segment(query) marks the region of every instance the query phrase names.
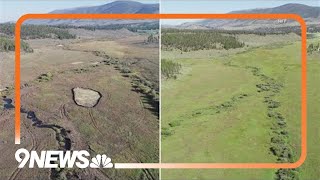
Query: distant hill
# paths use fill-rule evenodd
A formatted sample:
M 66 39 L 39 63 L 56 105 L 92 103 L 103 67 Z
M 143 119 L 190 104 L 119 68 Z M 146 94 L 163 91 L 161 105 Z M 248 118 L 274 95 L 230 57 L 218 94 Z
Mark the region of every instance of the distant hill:
M 204 28 L 208 28 L 231 29 L 251 29 L 265 27 L 271 28 L 274 27 L 280 27 L 298 25 L 295 21 L 279 20 L 225 20 L 221 19 L 219 20 L 206 20 L 195 22 L 189 23 L 185 23 L 177 27 L 186 28 L 193 29 L 195 26 L 197 29 Z M 272 8 L 264 8 L 254 9 L 235 11 L 229 12 L 229 14 L 240 14 L 244 13 L 249 14 L 263 14 L 267 13 L 272 14 L 280 13 L 285 14 L 297 14 L 304 18 L 306 22 L 310 24 L 314 24 L 319 23 L 320 15 L 320 7 L 314 7 L 301 4 L 290 3 L 284 5 Z
M 145 4 L 140 2 L 120 0 L 121 1 L 115 1 L 107 4 L 96 6 L 84 7 L 80 7 L 68 9 L 54 10 L 48 14 L 154 14 L 159 13 L 159 4 Z M 30 20 L 25 23 L 31 24 L 35 24 L 58 25 L 71 25 L 75 26 L 98 25 L 123 24 L 127 24 L 141 22 L 149 22 L 153 20 L 118 20 L 120 19 L 112 20 L 76 20 L 78 19 L 62 20 L 55 19 L 53 20 Z
M 254 9 L 247 10 L 235 11 L 229 12 L 234 14 L 245 13 L 253 14 L 255 13 L 259 14 L 266 13 L 274 14 L 278 13 L 289 14 L 297 14 L 304 18 L 316 18 L 320 17 L 320 7 L 316 7 L 300 4 L 294 3 L 291 3 L 272 8 Z
M 159 11 L 159 4 L 144 4 L 139 2 L 131 1 L 115 1 L 110 3 L 102 5 L 89 7 L 81 7 L 68 9 L 56 10 L 49 13 L 56 14 L 64 14 L 68 13 L 73 14 L 125 14 L 149 14 L 158 13 Z

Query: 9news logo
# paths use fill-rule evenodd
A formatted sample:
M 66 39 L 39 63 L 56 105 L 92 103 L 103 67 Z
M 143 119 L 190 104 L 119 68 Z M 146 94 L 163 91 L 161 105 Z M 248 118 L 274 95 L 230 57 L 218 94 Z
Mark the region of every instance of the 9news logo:
M 30 152 L 26 149 L 22 148 L 17 150 L 15 154 L 15 158 L 19 164 L 18 168 L 24 168 L 29 161 L 29 168 L 34 168 L 35 163 L 40 168 L 73 168 L 75 164 L 77 168 L 88 168 L 86 167 L 94 168 L 113 168 L 113 162 L 112 164 L 111 159 L 104 154 L 101 155 L 99 154 L 89 160 L 90 156 L 89 152 L 84 150 L 76 151 L 41 151 L 40 156 L 38 154 L 35 150 Z

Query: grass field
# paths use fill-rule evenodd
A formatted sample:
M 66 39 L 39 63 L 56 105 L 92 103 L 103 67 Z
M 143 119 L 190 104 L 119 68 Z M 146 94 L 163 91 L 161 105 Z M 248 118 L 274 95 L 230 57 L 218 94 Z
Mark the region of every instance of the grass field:
M 211 162 L 215 163 L 234 162 L 277 162 L 296 161 L 300 155 L 300 73 L 301 67 L 300 42 L 287 41 L 283 43 L 274 42 L 278 45 L 267 44 L 237 53 L 232 52 L 230 55 L 216 56 L 212 58 L 197 58 L 197 51 L 192 57 L 192 52 L 188 52 L 189 58 L 182 54 L 182 58 L 175 52 L 164 52 L 162 58 L 169 58 L 182 65 L 182 70 L 177 79 L 162 79 L 162 162 Z M 315 145 L 319 136 L 319 131 L 316 124 L 318 117 L 317 113 L 320 103 L 317 93 L 320 87 L 316 82 L 319 77 L 319 53 L 315 52 L 308 58 L 308 93 L 309 97 L 308 122 L 309 145 L 308 156 L 304 165 L 297 170 L 289 173 L 299 174 L 292 179 L 312 180 L 319 177 L 320 173 L 315 170 L 320 164 L 318 152 L 319 148 Z M 215 170 L 162 170 L 162 179 L 205 179 L 234 180 L 261 179 L 268 180 L 280 178 L 276 176 L 277 169 L 259 170 Z M 278 160 L 285 155 L 270 150 L 270 148 L 276 149 L 278 144 L 273 140 L 280 137 L 289 152 L 289 158 Z M 274 112 L 279 116 L 274 118 Z M 310 41 L 318 41 L 314 39 Z
M 320 85 L 319 81 L 320 75 L 320 68 L 319 53 L 314 53 L 308 56 L 308 79 L 307 83 L 308 91 L 308 133 L 307 158 L 304 164 L 300 168 L 300 174 L 301 180 L 309 180 L 318 179 L 320 174 L 318 170 L 320 165 L 320 154 L 319 156 L 320 148 L 319 138 L 320 136 L 320 120 L 319 122 L 320 116 L 319 112 L 320 104 L 320 94 L 319 96 L 320 89 Z M 319 39 L 312 39 L 314 40 L 309 40 L 309 42 L 319 42 Z

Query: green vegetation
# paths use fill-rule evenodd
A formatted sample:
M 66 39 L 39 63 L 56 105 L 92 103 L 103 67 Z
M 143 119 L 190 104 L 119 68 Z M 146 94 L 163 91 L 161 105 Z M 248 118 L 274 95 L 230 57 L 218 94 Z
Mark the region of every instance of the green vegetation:
M 222 57 L 217 56 L 213 59 L 197 59 L 192 55 L 188 58 L 180 59 L 177 53 L 174 62 L 180 64 L 183 72 L 179 77 L 179 81 L 172 79 L 162 79 L 162 162 L 211 162 L 215 163 L 242 162 L 266 162 L 289 163 L 297 161 L 300 156 L 300 132 L 301 128 L 300 121 L 301 114 L 300 109 L 300 78 L 301 74 L 300 42 L 279 45 L 273 48 L 263 46 L 240 53 Z M 254 179 L 279 180 L 316 179 L 319 175 L 315 167 L 320 166 L 320 161 L 315 154 L 320 150 L 318 146 L 314 146 L 317 142 L 315 136 L 319 136 L 317 128 L 313 127 L 308 131 L 310 140 L 309 144 L 308 157 L 304 166 L 297 169 L 274 169 L 254 170 L 246 169 L 238 170 L 222 169 L 209 171 L 205 170 L 162 170 L 162 179 Z M 315 55 L 311 54 L 307 62 L 313 67 L 309 72 L 309 86 L 314 86 L 315 89 L 309 90 L 308 94 L 317 97 L 320 86 L 316 86 L 316 80 L 319 76 L 317 72 L 320 67 L 320 63 Z M 308 123 L 318 123 L 317 109 L 320 105 L 320 101 L 312 98 L 310 105 L 318 104 L 308 111 Z M 320 41 L 312 40 L 311 44 L 315 45 Z
M 157 35 L 151 34 L 150 34 L 147 39 L 147 43 L 158 43 L 159 41 L 159 37 Z
M 231 49 L 244 47 L 245 43 L 241 42 L 235 37 L 231 35 L 218 32 L 214 31 L 189 30 L 188 30 L 164 30 L 162 33 L 162 49 L 167 50 L 178 49 L 185 52 L 192 51 L 210 49 Z
M 286 130 L 287 124 L 285 117 L 277 110 L 280 106 L 282 104 L 278 101 L 273 100 L 273 97 L 277 95 L 283 87 L 283 85 L 279 83 L 274 79 L 267 76 L 261 72 L 261 68 L 247 66 L 246 68 L 251 70 L 254 76 L 259 77 L 264 84 L 256 84 L 259 93 L 266 92 L 264 98 L 264 102 L 267 106 L 268 110 L 267 116 L 272 120 L 271 134 L 271 138 L 270 151 L 277 157 L 277 161 L 281 163 L 293 163 L 295 160 L 294 153 L 291 147 L 290 143 L 287 128 Z M 298 172 L 294 169 L 279 169 L 276 173 L 275 180 L 293 180 L 298 179 Z
M 21 30 L 21 38 L 24 39 L 28 39 L 45 38 L 64 39 L 73 39 L 77 36 L 69 33 L 68 30 L 58 28 L 50 26 L 42 25 L 22 25 Z M 0 25 L 0 32 L 9 36 L 14 36 L 15 28 L 15 24 L 9 23 L 5 23 Z
M 0 51 L 15 51 L 15 44 L 14 40 L 11 39 L 7 37 L 1 36 L 0 37 Z M 33 52 L 33 50 L 29 45 L 29 44 L 23 41 L 21 41 L 21 50 L 25 51 L 23 52 L 27 52 L 29 53 Z
M 319 179 L 319 171 L 318 171 L 320 164 L 319 151 L 320 153 L 320 146 L 319 141 L 320 133 L 319 129 L 320 125 L 319 117 L 320 118 L 319 110 L 320 106 L 320 93 L 319 95 L 320 87 L 319 79 L 320 77 L 320 63 L 318 54 L 309 54 L 307 63 L 308 69 L 307 71 L 308 75 L 308 88 L 307 92 L 308 100 L 307 105 L 308 103 L 307 117 L 308 115 L 307 139 L 308 143 L 307 148 L 307 158 L 303 165 L 298 168 L 299 172 L 299 176 L 301 180 L 308 180 Z M 320 42 L 319 38 L 315 38 L 317 39 L 308 40 L 308 43 L 318 44 Z M 299 128 L 296 129 L 299 130 Z
M 316 44 L 310 43 L 307 49 L 307 52 L 310 53 L 316 52 L 320 52 L 320 43 Z
M 121 62 L 117 59 L 111 58 L 103 53 L 94 53 L 98 56 L 100 56 L 106 58 L 108 58 L 102 62 L 106 65 L 112 65 L 114 68 L 122 73 L 124 77 L 127 77 L 131 79 L 131 84 L 133 88 L 134 91 L 137 91 L 143 94 L 144 94 L 145 97 L 147 101 L 151 106 L 155 113 L 159 112 L 158 111 L 159 105 L 159 90 L 155 84 L 149 81 L 136 72 L 132 71 L 130 67 L 132 64 L 128 62 Z
M 91 71 L 89 69 L 84 67 L 85 68 L 80 68 L 72 69 L 71 71 L 78 74 L 85 73 Z
M 63 25 L 59 25 L 55 26 L 55 27 L 68 29 L 66 28 L 72 28 L 79 29 L 79 28 L 93 31 L 98 30 L 113 30 L 128 29 L 129 31 L 136 32 L 143 31 L 158 30 L 159 28 L 159 23 L 157 22 L 153 22 L 151 23 L 142 23 L 124 24 L 114 24 L 108 25 L 90 26 L 77 26 Z
M 48 73 L 42 74 L 38 77 L 36 81 L 39 82 L 46 82 L 52 80 L 53 76 L 53 74 L 49 72 Z
M 177 74 L 179 74 L 181 69 L 181 64 L 174 62 L 170 60 L 163 59 L 162 61 L 161 59 L 161 71 L 162 75 L 166 78 L 172 78 L 176 79 L 177 78 Z

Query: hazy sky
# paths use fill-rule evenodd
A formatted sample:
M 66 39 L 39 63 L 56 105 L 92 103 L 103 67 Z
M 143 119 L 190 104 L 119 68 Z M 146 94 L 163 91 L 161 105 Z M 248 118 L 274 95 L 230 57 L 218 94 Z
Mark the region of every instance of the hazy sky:
M 24 14 L 33 13 L 47 13 L 54 10 L 61 9 L 71 8 L 85 6 L 92 6 L 106 4 L 111 2 L 115 0 L 0 0 L 0 22 L 15 21 L 21 16 Z M 157 3 L 160 1 L 156 0 L 134 0 L 144 3 Z
M 255 8 L 260 8 L 273 7 L 281 5 L 288 3 L 299 3 L 314 6 L 320 6 L 320 0 L 161 0 L 161 13 L 225 13 L 236 10 L 250 9 Z M 32 13 L 47 13 L 57 9 L 61 9 L 85 6 L 91 6 L 100 5 L 112 2 L 114 0 L 0 0 L 0 22 L 15 21 L 23 14 Z M 177 24 L 185 22 L 191 20 L 161 20 L 165 24 Z M 136 0 L 144 3 L 155 3 L 159 2 L 159 0 Z
M 320 6 L 320 0 L 162 0 L 161 7 L 161 12 L 164 13 L 225 13 L 236 10 L 260 8 L 274 7 L 289 3 L 297 3 L 304 4 L 312 6 Z

